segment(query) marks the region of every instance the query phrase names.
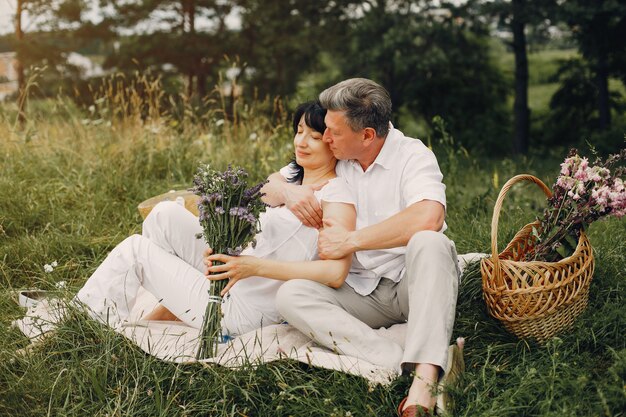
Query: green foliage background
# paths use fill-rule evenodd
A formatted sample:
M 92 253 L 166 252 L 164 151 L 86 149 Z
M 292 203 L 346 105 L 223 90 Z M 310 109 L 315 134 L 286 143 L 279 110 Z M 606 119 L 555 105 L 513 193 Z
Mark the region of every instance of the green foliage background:
M 288 103 L 312 99 L 325 87 L 342 79 L 359 76 L 375 79 L 390 91 L 394 105 L 394 124 L 423 136 L 433 133 L 432 117 L 443 116 L 455 138 L 469 150 L 507 156 L 520 145 L 513 145 L 514 65 L 510 39 L 512 20 L 522 20 L 527 30 L 529 61 L 530 148 L 540 151 L 556 146 L 576 146 L 591 140 L 601 152 L 613 152 L 621 148 L 626 127 L 624 85 L 626 69 L 626 4 L 625 0 L 556 0 L 469 0 L 461 2 L 434 2 L 425 0 L 319 1 L 296 0 L 267 2 L 256 0 L 143 0 L 132 2 L 102 0 L 98 2 L 21 0 L 30 16 L 36 16 L 40 24 L 27 28 L 23 41 L 16 41 L 11 33 L 0 37 L 0 51 L 15 50 L 29 75 L 39 74 L 38 87 L 30 91 L 31 97 L 69 96 L 81 105 L 93 105 L 93 91 L 102 79 L 85 80 L 79 68 L 67 63 L 67 53 L 77 50 L 101 64 L 106 71 L 123 74 L 128 80 L 134 73 L 161 77 L 165 92 L 193 101 L 199 114 L 211 108 L 209 94 L 218 89 L 232 101 L 244 96 L 249 101 L 279 96 Z M 164 102 L 163 107 L 178 107 Z

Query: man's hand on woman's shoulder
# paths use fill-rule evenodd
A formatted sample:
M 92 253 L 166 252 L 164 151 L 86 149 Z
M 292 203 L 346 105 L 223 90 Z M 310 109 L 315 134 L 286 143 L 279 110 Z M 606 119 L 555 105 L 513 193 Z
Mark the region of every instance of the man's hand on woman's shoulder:
M 301 185 L 285 183 L 284 193 L 286 206 L 305 226 L 317 228 L 318 229 L 322 227 L 322 208 L 314 194 L 314 192 L 321 189 L 327 182 L 311 185 Z
M 264 186 L 261 191 L 264 195 L 262 199 L 267 204 L 273 207 L 285 205 L 305 226 L 317 228 L 322 228 L 322 211 L 319 203 L 313 194 L 316 191 L 322 188 L 327 182 L 311 185 L 301 185 L 289 183 L 286 180 L 280 173 L 275 173 L 268 176 L 268 181 Z

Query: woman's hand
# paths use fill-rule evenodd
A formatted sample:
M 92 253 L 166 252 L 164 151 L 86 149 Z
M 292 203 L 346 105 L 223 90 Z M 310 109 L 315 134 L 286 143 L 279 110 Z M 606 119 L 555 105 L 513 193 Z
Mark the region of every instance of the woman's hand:
M 208 267 L 212 266 L 212 262 L 207 258 L 212 254 L 213 251 L 212 248 L 208 247 L 204 252 L 203 257 L 203 261 L 204 265 L 208 268 Z M 205 275 L 207 275 L 209 274 L 208 270 L 205 269 Z
M 209 280 L 218 280 L 229 279 L 228 283 L 221 293 L 223 297 L 235 283 L 241 280 L 257 274 L 260 259 L 252 256 L 230 256 L 222 254 L 216 254 L 205 257 L 205 262 L 208 266 L 206 275 Z M 222 262 L 222 265 L 211 265 L 216 261 Z

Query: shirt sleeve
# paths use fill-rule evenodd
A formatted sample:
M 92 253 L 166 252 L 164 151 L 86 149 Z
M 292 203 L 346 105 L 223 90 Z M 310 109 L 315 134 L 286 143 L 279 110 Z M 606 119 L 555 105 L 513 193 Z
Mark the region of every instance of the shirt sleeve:
M 401 178 L 401 193 L 406 207 L 418 202 L 425 200 L 430 200 L 439 202 L 446 208 L 445 186 L 442 181 L 443 177 L 433 152 L 428 149 L 421 152 L 417 152 L 409 157 Z
M 348 185 L 343 178 L 337 177 L 338 178 L 331 179 L 327 185 L 322 188 L 319 193 L 318 198 L 321 201 L 336 203 L 344 203 L 351 204 L 356 206 L 356 199 Z

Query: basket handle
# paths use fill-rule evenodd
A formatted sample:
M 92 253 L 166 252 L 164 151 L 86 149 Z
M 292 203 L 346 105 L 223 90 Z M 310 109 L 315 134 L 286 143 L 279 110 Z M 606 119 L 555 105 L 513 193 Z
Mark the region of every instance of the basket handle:
M 504 198 L 512 186 L 518 182 L 527 181 L 537 184 L 548 198 L 552 197 L 552 192 L 541 180 L 534 176 L 529 174 L 520 174 L 522 175 L 517 175 L 507 181 L 500 191 L 494 207 L 494 209 L 491 226 L 491 239 L 492 261 L 494 265 L 494 270 L 499 272 L 499 260 L 497 248 L 497 236 L 499 217 Z

